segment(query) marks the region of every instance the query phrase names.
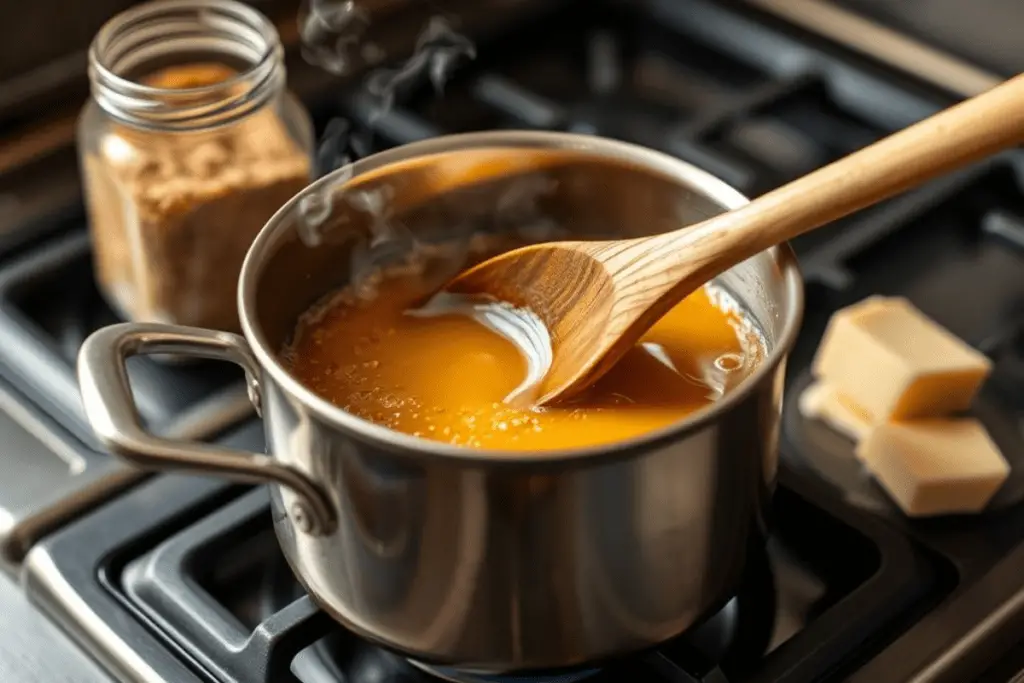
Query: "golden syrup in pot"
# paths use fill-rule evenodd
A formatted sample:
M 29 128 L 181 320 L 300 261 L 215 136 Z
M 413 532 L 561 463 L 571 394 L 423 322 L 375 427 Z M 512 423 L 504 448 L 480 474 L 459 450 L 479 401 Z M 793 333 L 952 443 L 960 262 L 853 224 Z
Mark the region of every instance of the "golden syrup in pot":
M 546 333 L 532 314 L 497 303 L 439 298 L 422 308 L 423 292 L 409 282 L 396 279 L 383 283 L 375 299 L 364 302 L 341 296 L 302 317 L 284 361 L 298 380 L 318 395 L 351 414 L 401 432 L 454 445 L 490 450 L 540 451 L 610 444 L 663 428 L 714 402 L 738 383 L 764 356 L 761 338 L 725 292 L 711 285 L 695 292 L 659 321 L 628 354 L 590 389 L 567 404 L 532 408 L 522 398 L 528 395 L 530 384 L 544 370 Z

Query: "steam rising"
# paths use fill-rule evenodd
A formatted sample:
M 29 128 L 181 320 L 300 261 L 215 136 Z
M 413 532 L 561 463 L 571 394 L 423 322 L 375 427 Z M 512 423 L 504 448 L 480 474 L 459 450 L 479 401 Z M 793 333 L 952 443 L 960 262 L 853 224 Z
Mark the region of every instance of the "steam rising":
M 355 126 L 347 119 L 335 118 L 328 123 L 317 149 L 316 156 L 316 168 L 321 175 L 325 174 L 351 163 L 353 160 L 367 156 L 371 153 L 371 133 L 365 129 Z
M 329 122 L 316 152 L 316 169 L 322 174 L 338 170 L 331 183 L 303 196 L 298 205 L 298 235 L 305 245 L 313 247 L 323 244 L 332 226 L 351 220 L 355 215 L 366 232 L 350 247 L 348 269 L 350 284 L 345 296 L 364 301 L 372 300 L 385 277 L 412 275 L 439 286 L 457 273 L 471 256 L 487 255 L 515 245 L 564 237 L 566 232 L 545 211 L 542 200 L 557 191 L 557 181 L 541 172 L 511 179 L 496 197 L 493 192 L 478 196 L 471 193 L 439 198 L 438 227 L 443 236 L 414 234 L 394 216 L 394 187 L 384 185 L 340 191 L 353 177 L 351 162 L 372 153 L 372 130 L 341 118 Z M 420 31 L 413 54 L 400 66 L 371 70 L 362 85 L 370 100 L 369 125 L 388 114 L 401 96 L 428 83 L 439 96 L 460 63 L 476 58 L 476 47 L 442 16 L 433 16 Z M 300 17 L 300 31 L 306 59 L 332 73 L 343 75 L 377 46 L 365 42 L 371 15 L 352 0 L 310 0 Z M 545 328 L 531 313 L 490 303 L 442 299 L 414 314 L 426 315 L 450 313 L 459 308 L 528 351 L 529 375 L 512 397 L 518 396 L 538 383 L 550 363 L 551 346 Z M 340 201 L 345 211 L 334 211 Z
M 309 4 L 300 11 L 298 24 L 303 56 L 308 62 L 336 75 L 346 75 L 353 62 L 352 53 L 360 48 L 364 34 L 369 24 L 369 14 L 356 5 L 355 0 L 309 0 Z
M 372 153 L 372 130 L 341 118 L 330 121 L 316 151 L 316 168 L 321 175 L 338 170 L 331 183 L 303 196 L 298 205 L 298 235 L 305 245 L 315 248 L 324 242 L 332 226 L 345 223 L 357 214 L 367 233 L 352 245 L 347 266 L 351 284 L 348 294 L 362 300 L 372 299 L 385 276 L 417 275 L 426 283 L 436 281 L 438 286 L 458 272 L 470 256 L 488 254 L 519 244 L 554 238 L 565 234 L 541 207 L 541 199 L 557 190 L 555 180 L 541 174 L 527 175 L 512 181 L 497 199 L 465 197 L 440 198 L 443 234 L 440 241 L 411 231 L 393 215 L 394 187 L 376 184 L 370 188 L 339 190 L 353 178 L 351 162 Z M 369 126 L 390 112 L 399 97 L 428 83 L 438 96 L 459 65 L 476 57 L 474 43 L 456 31 L 451 22 L 442 16 L 433 16 L 420 31 L 411 57 L 396 67 L 375 69 L 368 74 L 362 87 L 370 102 Z M 332 73 L 346 75 L 358 61 L 380 50 L 365 39 L 371 15 L 352 0 L 310 0 L 299 19 L 305 59 Z M 480 311 L 474 311 L 486 324 L 514 336 L 530 327 L 507 311 Z M 347 205 L 344 211 L 335 211 L 338 201 Z
M 471 41 L 457 32 L 444 17 L 434 15 L 420 31 L 413 54 L 397 68 L 379 68 L 370 72 L 362 86 L 372 100 L 370 124 L 391 111 L 398 94 L 428 81 L 439 94 L 459 63 L 476 57 L 476 50 Z M 370 14 L 353 0 L 309 0 L 300 13 L 299 24 L 304 56 L 311 63 L 337 75 L 347 74 L 360 56 L 364 62 L 373 62 L 385 57 L 379 47 L 367 41 L 365 35 L 370 22 Z M 324 226 L 334 214 L 334 202 L 340 197 L 337 188 L 348 183 L 352 176 L 350 163 L 372 152 L 372 132 L 340 117 L 329 122 L 317 149 L 316 168 L 322 175 L 341 168 L 341 172 L 333 182 L 303 197 L 298 206 L 298 235 L 308 247 L 322 244 Z M 383 251 L 390 253 L 419 246 L 411 233 L 391 218 L 390 202 L 393 192 L 387 187 L 370 190 L 350 190 L 344 193 L 343 198 L 353 209 L 371 216 L 368 243 L 356 249 L 353 257 L 361 267 L 353 269 L 353 274 L 367 270 L 365 260 Z
M 392 108 L 396 94 L 401 90 L 414 87 L 428 79 L 437 94 L 443 93 L 443 87 L 463 58 L 474 59 L 476 55 L 475 47 L 467 38 L 457 33 L 443 17 L 436 16 L 431 18 L 418 37 L 414 53 L 404 64 L 394 69 L 379 69 L 370 74 L 366 82 L 366 90 L 378 101 L 375 116 L 381 116 Z

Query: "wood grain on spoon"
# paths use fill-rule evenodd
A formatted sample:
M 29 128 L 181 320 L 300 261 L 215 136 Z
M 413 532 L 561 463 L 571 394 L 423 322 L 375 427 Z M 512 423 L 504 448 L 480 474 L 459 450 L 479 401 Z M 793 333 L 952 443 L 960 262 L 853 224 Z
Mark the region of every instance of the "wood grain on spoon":
M 531 309 L 545 322 L 552 339 L 554 360 L 537 394 L 537 405 L 568 397 L 590 385 L 639 340 L 643 333 L 683 298 L 722 272 L 762 251 L 935 178 L 1024 141 L 1024 78 L 1022 74 L 983 94 L 955 106 L 756 199 L 748 205 L 680 230 L 645 238 L 616 241 L 546 243 L 511 251 L 471 268 L 454 279 L 446 289 L 462 293 L 486 293 L 506 302 Z

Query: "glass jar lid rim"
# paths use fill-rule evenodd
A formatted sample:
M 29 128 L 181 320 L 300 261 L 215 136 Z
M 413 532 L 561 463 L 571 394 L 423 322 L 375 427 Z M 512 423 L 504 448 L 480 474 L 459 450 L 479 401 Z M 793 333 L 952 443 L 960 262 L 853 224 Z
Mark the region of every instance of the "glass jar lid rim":
M 179 121 L 165 117 L 172 101 L 185 103 L 221 97 L 241 109 L 250 110 L 267 99 L 277 84 L 284 82 L 283 49 L 276 28 L 270 20 L 256 9 L 235 0 L 153 0 L 116 14 L 98 32 L 89 49 L 89 73 L 95 101 L 111 115 L 137 125 L 176 125 L 190 118 L 184 111 Z M 171 88 L 144 82 L 123 74 L 130 68 L 149 59 L 173 56 L 176 49 L 198 45 L 213 55 L 208 61 L 218 62 L 217 57 L 233 57 L 246 65 L 226 78 L 213 83 Z M 211 107 L 199 106 L 196 118 L 202 118 Z
M 272 22 L 257 9 L 236 0 L 150 0 L 150 1 L 125 10 L 108 20 L 96 34 L 89 48 L 90 70 L 95 70 L 110 82 L 139 93 L 159 94 L 171 90 L 180 95 L 196 95 L 216 89 L 244 83 L 252 73 L 277 57 L 282 48 L 276 28 Z M 264 42 L 261 54 L 246 68 L 228 78 L 213 84 L 171 89 L 143 83 L 118 73 L 110 64 L 104 53 L 122 33 L 138 29 L 143 22 L 158 20 L 163 14 L 176 11 L 206 13 L 221 12 L 254 30 Z

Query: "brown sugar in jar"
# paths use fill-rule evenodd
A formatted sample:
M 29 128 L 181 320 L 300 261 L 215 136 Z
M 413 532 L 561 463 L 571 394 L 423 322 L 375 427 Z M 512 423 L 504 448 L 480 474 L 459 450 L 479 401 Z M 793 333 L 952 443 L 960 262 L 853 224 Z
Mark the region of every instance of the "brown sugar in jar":
M 276 64 L 239 67 L 218 61 L 216 51 L 207 58 L 154 69 L 132 79 L 115 75 L 117 63 L 104 64 L 105 52 L 129 53 L 135 24 L 121 27 L 122 14 L 101 31 L 91 52 L 94 97 L 81 116 L 79 135 L 80 156 L 93 244 L 97 284 L 113 308 L 125 319 L 237 330 L 236 286 L 242 263 L 255 236 L 273 214 L 309 182 L 312 133 L 307 113 L 284 90 L 283 66 Z M 280 58 L 272 25 L 248 7 L 230 20 L 256 22 L 269 44 L 268 54 Z M 198 12 L 190 16 L 196 32 L 214 31 L 213 20 Z M 173 31 L 168 39 L 163 62 L 177 50 Z M 156 12 L 149 23 L 165 22 L 166 16 Z M 124 14 L 146 13 L 145 5 Z

